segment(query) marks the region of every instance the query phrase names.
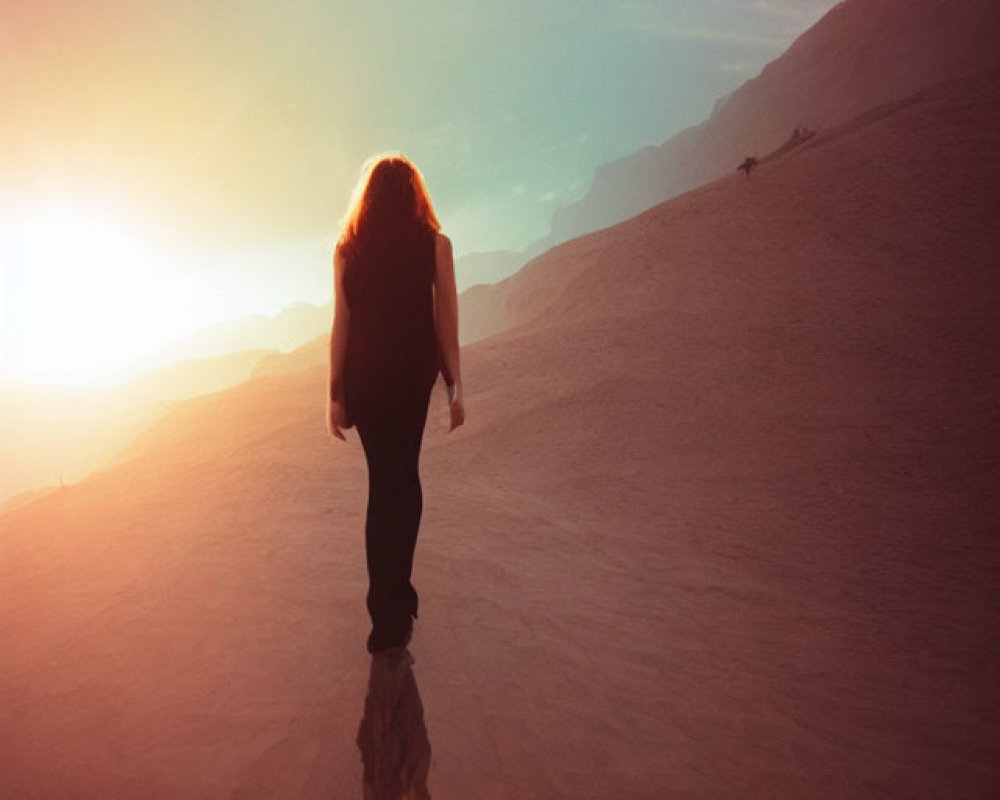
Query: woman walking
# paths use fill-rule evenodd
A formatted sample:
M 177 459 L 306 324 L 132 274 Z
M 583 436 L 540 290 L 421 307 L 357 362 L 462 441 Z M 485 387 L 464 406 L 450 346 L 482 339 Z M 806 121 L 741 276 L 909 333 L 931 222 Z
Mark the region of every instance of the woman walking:
M 418 462 L 431 391 L 439 371 L 446 376 L 452 431 L 464 422 L 458 339 L 458 304 L 450 239 L 442 233 L 422 177 L 413 163 L 400 154 L 389 154 L 368 159 L 343 221 L 334 256 L 334 315 L 330 340 L 329 430 L 333 436 L 344 441 L 343 429 L 356 426 L 366 457 L 369 481 L 365 535 L 368 576 L 367 607 L 373 624 L 366 647 L 371 653 L 409 643 L 419 598 L 411 582 L 413 558 L 422 509 Z

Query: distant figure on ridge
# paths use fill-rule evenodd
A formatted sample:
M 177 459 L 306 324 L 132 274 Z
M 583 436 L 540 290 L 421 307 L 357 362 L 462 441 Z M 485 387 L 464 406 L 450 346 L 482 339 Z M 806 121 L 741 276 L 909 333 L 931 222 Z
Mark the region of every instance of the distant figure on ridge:
M 753 156 L 749 156 L 738 166 L 738 171 L 744 171 L 748 179 L 751 173 L 758 165 L 758 160 Z
M 409 643 L 419 598 L 410 580 L 422 506 L 418 464 L 431 391 L 440 370 L 448 387 L 451 431 L 465 422 L 458 346 L 458 305 L 451 242 L 442 232 L 421 174 L 413 163 L 400 154 L 387 154 L 367 160 L 342 223 L 334 255 L 334 314 L 330 337 L 329 432 L 338 439 L 345 440 L 343 429 L 356 426 L 366 458 L 369 482 L 365 537 L 369 583 L 366 601 L 373 626 L 366 645 L 371 654 Z

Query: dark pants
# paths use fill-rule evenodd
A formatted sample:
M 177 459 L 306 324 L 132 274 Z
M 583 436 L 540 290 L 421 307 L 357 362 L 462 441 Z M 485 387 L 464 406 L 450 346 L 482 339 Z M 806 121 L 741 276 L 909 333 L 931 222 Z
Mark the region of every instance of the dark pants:
M 422 494 L 418 468 L 419 456 L 433 381 L 421 380 L 397 385 L 383 391 L 370 393 L 361 404 L 356 423 L 368 465 L 369 487 L 365 534 L 369 583 L 367 605 L 375 629 L 381 638 L 394 639 L 402 635 L 412 616 L 417 616 L 418 596 L 410 581 L 415 547 L 422 510 Z

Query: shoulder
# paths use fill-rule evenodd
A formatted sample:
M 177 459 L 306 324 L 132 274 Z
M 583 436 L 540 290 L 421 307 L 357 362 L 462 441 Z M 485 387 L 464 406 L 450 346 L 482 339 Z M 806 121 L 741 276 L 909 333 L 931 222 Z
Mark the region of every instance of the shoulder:
M 346 249 L 343 242 L 338 241 L 335 246 L 333 256 L 333 262 L 335 270 L 342 272 L 346 264 Z
M 455 279 L 455 268 L 452 250 L 452 244 L 449 237 L 437 230 L 435 246 L 434 281 L 438 289 L 454 285 Z
M 452 244 L 450 238 L 440 231 L 435 231 L 434 239 L 435 249 L 435 260 L 438 265 L 452 260 Z
M 435 247 L 434 270 L 435 281 L 440 281 L 445 279 L 447 275 L 453 271 L 454 265 L 451 239 L 440 231 L 435 231 Z
M 450 238 L 441 231 L 434 231 L 435 247 L 438 252 L 451 252 L 452 248 L 452 244 Z

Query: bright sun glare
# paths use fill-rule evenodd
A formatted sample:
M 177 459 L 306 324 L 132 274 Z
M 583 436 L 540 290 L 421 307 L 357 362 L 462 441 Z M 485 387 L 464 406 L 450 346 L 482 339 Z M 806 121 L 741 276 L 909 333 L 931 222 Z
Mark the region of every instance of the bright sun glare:
M 3 325 L 0 340 L 0 377 L 14 381 L 56 384 L 88 384 L 124 378 L 138 370 L 142 356 L 210 320 L 212 315 L 197 291 L 185 291 L 184 282 L 171 273 L 167 257 L 154 247 L 139 221 L 117 209 L 83 198 L 48 202 L 10 213 L 0 213 L 0 261 L 3 265 L 0 286 L 0 316 Z

